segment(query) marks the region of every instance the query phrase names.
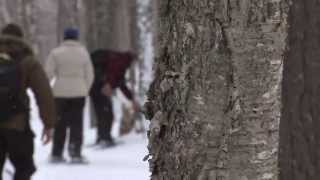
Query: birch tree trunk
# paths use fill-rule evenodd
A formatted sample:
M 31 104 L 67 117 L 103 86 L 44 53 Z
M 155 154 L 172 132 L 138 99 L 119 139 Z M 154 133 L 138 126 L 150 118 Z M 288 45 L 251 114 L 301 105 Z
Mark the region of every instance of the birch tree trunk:
M 159 5 L 158 29 L 157 38 L 156 76 L 149 92 L 149 101 L 146 105 L 147 111 L 146 115 L 151 119 L 149 138 L 150 165 L 153 180 L 276 180 L 278 175 L 277 160 L 278 150 L 278 131 L 280 115 L 280 94 L 282 74 L 282 56 L 286 45 L 285 41 L 287 34 L 287 3 L 283 0 L 251 0 L 196 0 L 160 0 Z

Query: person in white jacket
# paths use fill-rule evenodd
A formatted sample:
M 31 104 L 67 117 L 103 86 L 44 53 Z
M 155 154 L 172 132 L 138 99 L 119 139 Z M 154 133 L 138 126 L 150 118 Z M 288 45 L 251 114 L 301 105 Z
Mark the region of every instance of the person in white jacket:
M 57 108 L 58 121 L 56 126 L 55 126 L 51 158 L 51 162 L 55 163 L 66 162 L 66 160 L 63 156 L 63 152 L 67 130 L 69 128 L 69 142 L 68 149 L 72 164 L 73 163 L 86 163 L 87 161 L 82 155 L 81 151 L 83 140 L 83 112 L 85 101 L 85 97 L 88 96 L 94 77 L 93 68 L 88 50 L 78 41 L 79 31 L 74 28 L 67 28 L 64 32 L 64 40 L 60 46 L 52 50 L 49 55 L 45 66 L 46 72 L 50 80 L 54 79 L 53 90 Z

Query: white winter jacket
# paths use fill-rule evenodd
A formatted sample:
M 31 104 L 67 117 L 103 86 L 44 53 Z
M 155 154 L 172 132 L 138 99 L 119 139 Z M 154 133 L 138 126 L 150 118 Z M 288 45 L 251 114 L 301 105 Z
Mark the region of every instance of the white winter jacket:
M 88 95 L 91 86 L 93 81 L 94 77 L 93 69 L 89 54 L 86 48 L 81 44 L 78 41 L 68 40 L 63 42 L 60 46 L 52 50 L 49 55 L 45 66 L 46 72 L 50 80 L 55 78 L 55 82 L 53 86 L 53 92 L 55 97 L 69 98 L 76 97 L 83 97 Z

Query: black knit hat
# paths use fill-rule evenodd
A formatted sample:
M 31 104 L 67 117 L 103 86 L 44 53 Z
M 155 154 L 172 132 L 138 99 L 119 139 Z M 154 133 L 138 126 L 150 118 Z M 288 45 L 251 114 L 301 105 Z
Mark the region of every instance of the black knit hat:
M 11 23 L 9 24 L 8 24 L 2 29 L 1 33 L 4 35 L 9 35 L 21 38 L 24 36 L 23 33 L 23 32 L 19 25 Z

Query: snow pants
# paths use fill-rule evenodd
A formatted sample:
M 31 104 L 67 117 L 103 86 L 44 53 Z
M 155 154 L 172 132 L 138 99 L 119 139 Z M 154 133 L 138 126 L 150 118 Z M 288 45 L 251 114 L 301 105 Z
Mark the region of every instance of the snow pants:
M 95 94 L 91 95 L 92 100 L 96 115 L 97 119 L 97 142 L 100 142 L 101 140 L 105 140 L 107 141 L 112 139 L 111 133 L 113 122 L 114 117 L 113 112 L 112 99 L 109 97 L 105 96 L 100 93 Z
M 55 98 L 57 110 L 58 122 L 57 122 L 54 130 L 52 156 L 58 156 L 62 157 L 66 138 L 67 134 L 67 130 L 69 129 L 69 139 L 68 152 L 71 157 L 77 157 L 81 156 L 81 152 L 83 141 L 83 112 L 85 101 L 85 97 L 81 97 L 77 98 Z
M 34 163 L 33 156 L 34 149 L 33 138 L 34 136 L 32 132 L 12 130 L 6 129 L 0 129 L 0 180 L 2 180 L 2 175 L 4 171 L 4 164 L 7 156 L 15 169 L 15 173 L 13 175 L 13 180 L 30 180 L 32 175 L 36 170 Z

